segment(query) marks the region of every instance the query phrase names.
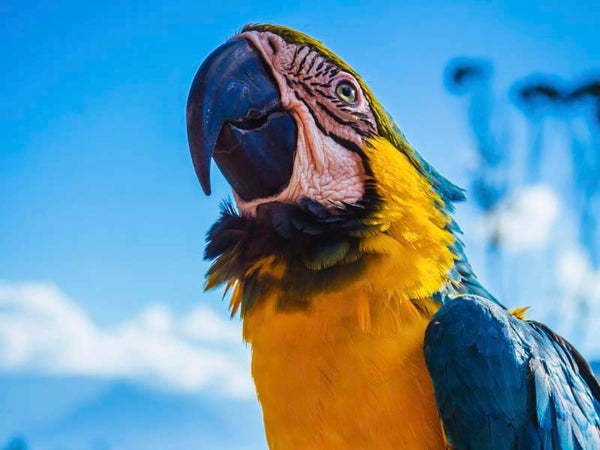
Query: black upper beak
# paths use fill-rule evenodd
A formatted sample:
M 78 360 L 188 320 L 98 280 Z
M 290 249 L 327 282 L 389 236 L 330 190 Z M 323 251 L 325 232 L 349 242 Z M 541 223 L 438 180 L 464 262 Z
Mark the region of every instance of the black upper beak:
M 200 67 L 192 83 L 187 103 L 187 125 L 188 139 L 195 170 L 205 193 L 210 195 L 210 162 L 212 157 L 239 196 L 246 201 L 275 195 L 287 186 L 291 177 L 296 146 L 297 130 L 294 118 L 282 109 L 278 86 L 260 52 L 246 39 L 240 38 L 228 42 L 214 50 Z

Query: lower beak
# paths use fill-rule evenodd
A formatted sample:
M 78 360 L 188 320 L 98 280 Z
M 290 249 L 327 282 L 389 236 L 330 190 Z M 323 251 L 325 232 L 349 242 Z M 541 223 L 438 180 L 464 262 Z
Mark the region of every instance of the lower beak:
M 274 196 L 283 190 L 289 183 L 292 173 L 297 141 L 297 128 L 294 118 L 282 108 L 278 86 L 269 68 L 259 51 L 246 39 L 241 38 L 229 41 L 212 52 L 200 67 L 191 86 L 187 107 L 187 128 L 189 145 L 196 173 L 206 194 L 210 195 L 210 162 L 212 157 L 236 193 L 245 201 Z

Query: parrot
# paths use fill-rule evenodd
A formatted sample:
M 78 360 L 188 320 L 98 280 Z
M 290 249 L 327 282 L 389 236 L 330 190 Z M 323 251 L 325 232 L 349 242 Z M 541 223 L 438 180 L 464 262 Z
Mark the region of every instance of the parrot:
M 186 113 L 187 136 L 195 172 L 206 195 L 211 194 L 210 169 L 213 160 L 231 187 L 233 199 L 222 201 L 218 219 L 207 232 L 205 259 L 211 262 L 206 274 L 206 290 L 222 287 L 233 317 L 241 317 L 243 339 L 251 349 L 251 373 L 262 412 L 267 445 L 273 450 L 386 449 L 600 449 L 600 387 L 587 362 L 571 344 L 541 323 L 525 319 L 525 308 L 509 310 L 479 282 L 466 256 L 461 230 L 453 216 L 455 204 L 465 199 L 465 192 L 440 174 L 412 146 L 360 76 L 348 64 L 319 41 L 294 29 L 271 24 L 251 24 L 211 52 L 198 68 L 189 91 Z

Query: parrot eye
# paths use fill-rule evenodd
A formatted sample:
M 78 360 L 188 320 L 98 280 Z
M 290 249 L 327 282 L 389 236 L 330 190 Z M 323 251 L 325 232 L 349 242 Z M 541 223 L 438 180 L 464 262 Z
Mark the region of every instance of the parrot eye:
M 351 105 L 355 104 L 357 100 L 357 93 L 356 89 L 353 85 L 348 82 L 342 82 L 336 86 L 336 93 L 339 98 L 345 102 Z

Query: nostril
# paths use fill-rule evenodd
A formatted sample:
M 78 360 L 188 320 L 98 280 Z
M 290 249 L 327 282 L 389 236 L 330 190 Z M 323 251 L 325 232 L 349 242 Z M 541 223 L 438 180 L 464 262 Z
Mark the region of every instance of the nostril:
M 267 42 L 273 53 L 273 55 L 276 55 L 277 51 L 277 47 L 273 39 L 269 37 L 267 41 Z

